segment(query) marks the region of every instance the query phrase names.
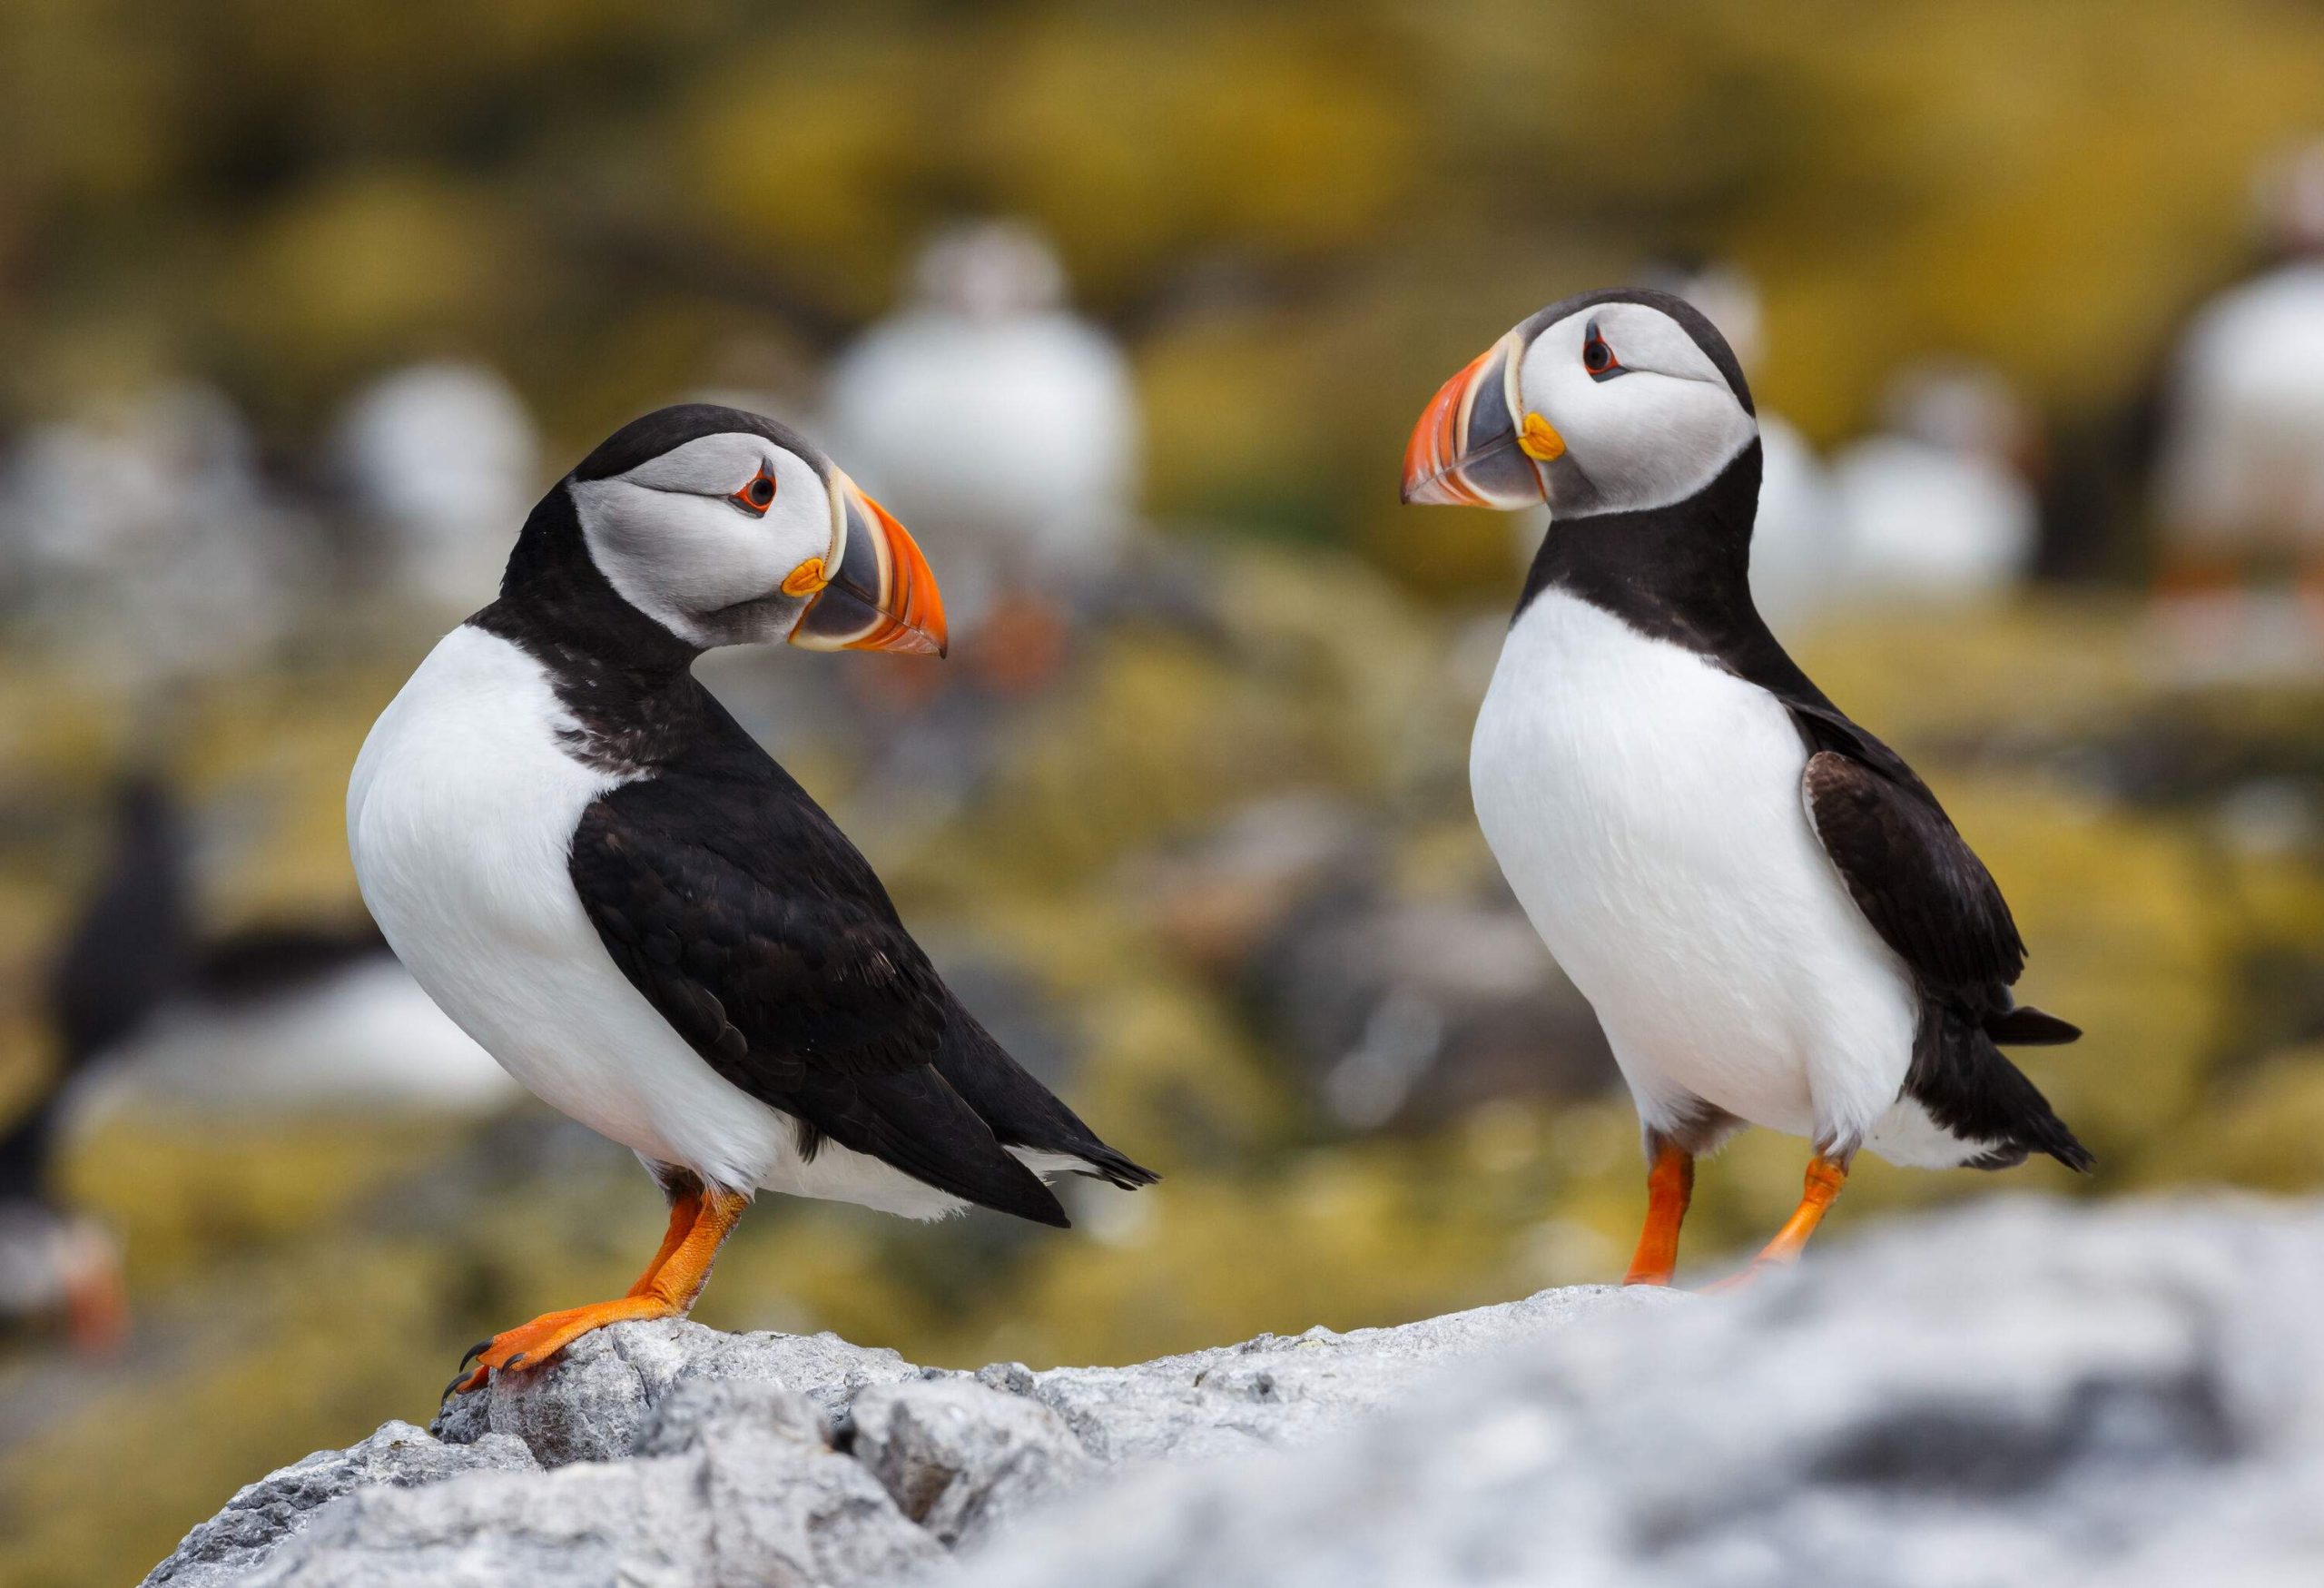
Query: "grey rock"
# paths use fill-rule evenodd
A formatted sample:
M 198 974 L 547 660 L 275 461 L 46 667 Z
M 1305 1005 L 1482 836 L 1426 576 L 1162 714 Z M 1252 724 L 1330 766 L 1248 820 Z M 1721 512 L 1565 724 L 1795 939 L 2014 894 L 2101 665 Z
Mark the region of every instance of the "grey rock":
M 574 1465 L 514 1481 L 449 1487 L 416 1504 L 411 1491 L 370 1490 L 348 1497 L 247 1580 L 251 1588 L 354 1588 L 451 1583 L 498 1588 L 553 1583 L 684 1588 L 708 1584 L 798 1585 L 864 1581 L 927 1563 L 941 1552 L 932 1539 L 901 1517 L 876 1482 L 856 1464 L 832 1454 L 811 1459 L 770 1439 L 721 1433 L 689 1455 Z
M 826 1444 L 821 1416 L 804 1397 L 769 1382 L 696 1380 L 677 1383 L 660 1401 L 632 1459 L 578 1463 L 421 1492 L 360 1488 L 329 1507 L 243 1580 L 251 1588 L 347 1588 L 453 1583 L 473 1588 L 510 1588 L 552 1583 L 677 1588 L 751 1584 L 783 1588 L 868 1581 L 930 1563 L 942 1553 L 935 1539 L 903 1516 L 873 1475 Z
M 794 1336 L 762 1332 L 730 1336 L 681 1319 L 618 1326 L 585 1335 L 540 1368 L 496 1374 L 486 1388 L 458 1397 L 439 1414 L 433 1430 L 448 1443 L 465 1443 L 492 1432 L 517 1436 L 544 1466 L 631 1455 L 652 1423 L 655 1408 L 680 1382 L 691 1378 L 777 1385 L 798 1393 L 826 1415 L 836 1415 L 865 1386 L 915 1376 L 920 1370 L 891 1351 L 854 1346 L 832 1335 Z
M 1338 1333 L 1318 1327 L 1295 1336 L 1263 1335 L 1245 1343 L 1125 1367 L 1063 1368 L 1035 1374 L 1017 1365 L 986 1368 L 978 1376 L 988 1385 L 1029 1396 L 1057 1413 L 1095 1458 L 1107 1463 L 1194 1458 L 1313 1438 L 1379 1406 L 1449 1364 L 1558 1332 L 1581 1319 L 1603 1314 L 1622 1317 L 1684 1304 L 1688 1297 L 1669 1290 L 1578 1287 L 1399 1327 Z
M 1972 1211 L 1896 1224 L 1734 1298 L 1579 1287 L 1394 1328 L 1275 1336 L 1133 1366 L 940 1373 L 824 1336 L 724 1336 L 685 1324 L 623 1325 L 580 1341 L 565 1363 L 505 1379 L 445 1418 L 446 1445 L 402 1425 L 263 1480 L 194 1533 L 152 1580 L 174 1584 L 881 1583 L 908 1580 L 1024 1588 L 1590 1583 L 1769 1588 L 1811 1579 L 1879 1588 L 1979 1588 L 2031 1582 L 2143 1588 L 2228 1579 L 2250 1588 L 2324 1582 L 2324 1207 L 2244 1202 L 2111 1206 L 1990 1202 Z
M 2324 1340 L 2312 1321 L 2324 1305 L 2324 1216 L 2253 1207 L 2130 1207 L 2097 1212 L 2014 1202 L 1898 1228 L 1738 1299 L 1571 1329 L 1472 1369 L 1319 1446 L 1156 1470 L 1029 1521 L 964 1574 L 969 1588 L 1136 1583 L 1143 1588 L 1351 1588 L 1552 1583 L 1758 1588 L 1817 1580 L 1884 1588 L 1994 1588 L 2035 1582 L 2148 1588 L 2220 1581 L 2275 1585 L 2324 1581 Z
M 199 1588 L 245 1584 L 860 1582 L 925 1563 L 953 1544 L 973 1550 L 1115 1464 L 1189 1459 L 1304 1441 L 1371 1409 L 1446 1363 L 1557 1331 L 1589 1315 L 1655 1312 L 1680 1299 L 1667 1293 L 1593 1287 L 1562 1291 L 1396 1327 L 1273 1336 L 1134 1366 L 1033 1370 L 1002 1364 L 971 1376 L 916 1367 L 891 1351 L 859 1348 L 832 1336 L 726 1335 L 680 1320 L 620 1325 L 585 1336 L 543 1368 L 504 1374 L 446 1408 L 429 1435 L 396 1424 L 351 1451 L 315 1456 L 300 1465 L 349 1474 L 300 1509 L 307 1529 L 251 1533 L 248 1547 L 226 1556 L 207 1542 L 239 1526 L 233 1508 L 197 1530 L 172 1560 L 218 1560 Z M 399 1429 L 446 1463 L 518 1468 L 512 1482 L 460 1481 L 408 1494 L 366 1475 L 362 1454 Z M 850 1454 L 831 1448 L 836 1428 Z
M 976 1545 L 1042 1502 L 1084 1481 L 1098 1465 L 1060 1417 L 1040 1403 L 969 1378 L 946 1378 L 874 1387 L 859 1397 L 852 1410 L 853 1453 L 879 1479 L 903 1513 L 947 1546 Z
M 801 1442 L 830 1443 L 827 1421 L 804 1396 L 772 1380 L 729 1379 L 684 1375 L 655 1406 L 634 1454 L 649 1456 L 675 1454 L 702 1442 L 714 1427 L 734 1426 L 773 1433 Z
M 344 1495 L 364 1488 L 415 1488 L 468 1473 L 532 1470 L 537 1465 L 520 1440 L 492 1434 L 468 1445 L 445 1445 L 412 1425 L 390 1421 L 359 1444 L 342 1451 L 320 1452 L 243 1487 L 215 1517 L 200 1524 L 144 1581 L 148 1588 L 210 1588 L 240 1581 L 247 1571 L 306 1526 L 316 1511 Z

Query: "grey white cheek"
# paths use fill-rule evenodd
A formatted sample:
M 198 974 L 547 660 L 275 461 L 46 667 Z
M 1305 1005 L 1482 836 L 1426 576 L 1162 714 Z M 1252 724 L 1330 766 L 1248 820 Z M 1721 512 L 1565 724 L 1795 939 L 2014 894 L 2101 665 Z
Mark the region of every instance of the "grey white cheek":
M 569 487 L 589 558 L 622 598 L 683 639 L 704 647 L 717 642 L 717 615 L 755 598 L 773 600 L 783 577 L 805 554 L 786 560 L 770 528 L 724 498 L 649 489 L 622 478 L 573 482 Z
M 1567 454 L 1550 465 L 1553 515 L 1570 518 L 1593 512 L 1649 510 L 1678 503 L 1699 493 L 1738 457 L 1756 435 L 1756 425 L 1724 386 L 1640 370 L 1600 384 L 1577 370 L 1581 390 L 1566 396 L 1553 410 L 1570 416 L 1561 429 L 1568 444 Z M 1569 474 L 1584 478 L 1587 490 L 1570 494 L 1559 488 Z

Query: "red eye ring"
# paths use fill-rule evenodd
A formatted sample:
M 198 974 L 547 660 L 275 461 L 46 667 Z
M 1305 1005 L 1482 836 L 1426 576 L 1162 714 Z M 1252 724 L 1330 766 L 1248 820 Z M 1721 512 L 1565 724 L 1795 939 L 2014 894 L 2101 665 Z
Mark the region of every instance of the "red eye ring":
M 742 488 L 730 495 L 730 500 L 754 516 L 763 516 L 774 500 L 777 488 L 773 474 L 763 464 L 754 478 Z
M 1582 363 L 1587 373 L 1595 380 L 1602 381 L 1627 372 L 1600 332 L 1595 320 L 1586 325 L 1582 354 Z

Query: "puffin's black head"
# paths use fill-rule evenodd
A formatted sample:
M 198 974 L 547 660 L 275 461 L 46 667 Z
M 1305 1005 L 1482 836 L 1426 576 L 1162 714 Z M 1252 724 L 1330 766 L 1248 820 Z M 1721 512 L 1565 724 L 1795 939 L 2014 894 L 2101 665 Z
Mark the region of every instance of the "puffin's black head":
M 622 599 L 688 645 L 698 648 L 781 640 L 809 648 L 942 653 L 947 639 L 940 595 L 923 556 L 904 528 L 814 447 L 785 426 L 745 411 L 704 403 L 665 408 L 632 421 L 598 446 L 551 492 L 567 497 L 586 557 Z M 503 597 L 518 596 L 526 554 L 521 542 Z
M 1694 307 L 1667 292 L 1617 289 L 1568 298 L 1529 317 L 1443 387 L 1423 414 L 1406 449 L 1403 494 L 1405 502 L 1518 508 L 1546 499 L 1555 519 L 1660 508 L 1691 498 L 1718 478 L 1758 437 L 1755 409 L 1741 368 L 1717 329 Z

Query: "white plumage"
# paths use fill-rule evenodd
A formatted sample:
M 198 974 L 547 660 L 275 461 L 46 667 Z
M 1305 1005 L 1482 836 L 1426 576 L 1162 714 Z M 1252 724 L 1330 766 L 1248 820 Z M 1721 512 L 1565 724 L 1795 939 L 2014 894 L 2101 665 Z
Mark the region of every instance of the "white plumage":
M 1901 1161 L 1956 1163 L 1968 1154 L 1954 1140 L 1920 1141 L 1898 1096 L 1909 1061 L 1919 1002 L 1906 970 L 1866 920 L 1812 832 L 1800 788 L 1807 752 L 1786 709 L 1773 696 L 1683 648 L 1645 636 L 1612 615 L 1553 588 L 1536 597 L 1512 626 L 1476 725 L 1470 767 L 1478 818 L 1504 873 L 1552 953 L 1596 1010 L 1647 1124 L 1668 1128 L 1685 1120 L 1695 1097 L 1753 1123 L 1819 1140 L 1856 1140 Z
M 1055 596 L 1118 562 L 1134 528 L 1139 449 L 1137 401 L 1128 361 L 1115 340 L 1064 307 L 1061 268 L 1040 238 L 1015 225 L 982 225 L 940 239 L 920 261 L 917 301 L 869 330 L 832 368 L 827 401 L 833 449 L 886 506 L 943 547 L 942 572 L 955 632 L 972 627 L 1007 586 L 1025 584 Z
M 576 761 L 557 737 L 574 727 L 543 668 L 515 644 L 465 625 L 440 642 L 376 723 L 358 758 L 348 794 L 350 848 L 365 902 L 399 955 L 438 1004 L 526 1087 L 558 1110 L 651 1161 L 681 1165 L 731 1190 L 767 1189 L 850 1201 L 913 1218 L 936 1218 L 960 1209 L 961 1202 L 869 1157 L 826 1141 L 811 1163 L 800 1162 L 792 1121 L 719 1076 L 645 999 L 607 954 L 569 879 L 569 843 L 584 809 L 625 779 Z

